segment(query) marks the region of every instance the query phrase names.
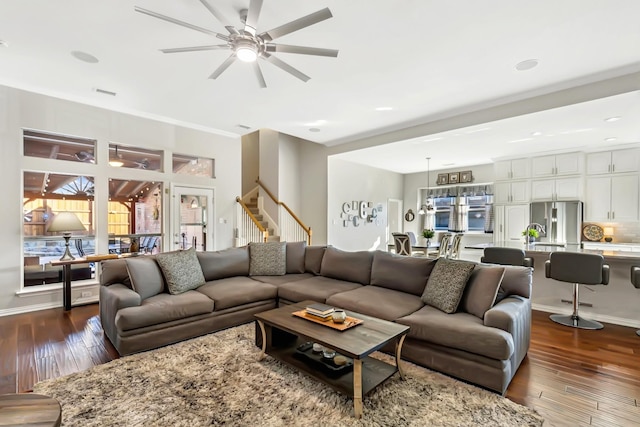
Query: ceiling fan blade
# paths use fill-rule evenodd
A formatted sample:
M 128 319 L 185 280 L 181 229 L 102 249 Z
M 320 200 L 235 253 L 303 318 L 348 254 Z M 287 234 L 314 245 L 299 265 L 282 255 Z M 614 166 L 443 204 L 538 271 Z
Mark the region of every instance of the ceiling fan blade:
M 279 59 L 274 56 L 267 54 L 263 54 L 263 58 L 267 61 L 276 66 L 305 82 L 306 82 L 311 78 L 283 61 Z
M 233 27 L 231 23 L 220 11 L 205 0 L 200 0 L 200 1 L 209 11 L 223 26 L 229 30 L 228 26 L 229 27 Z
M 312 47 L 290 45 L 276 44 L 270 43 L 266 44 L 266 48 L 267 52 L 280 52 L 300 54 L 334 57 L 338 57 L 338 50 Z
M 211 79 L 215 79 L 221 75 L 236 59 L 235 53 L 234 53 L 227 58 L 209 77 Z
M 265 88 L 267 87 L 262 73 L 259 65 L 257 61 L 256 61 L 254 62 L 253 63 L 253 68 L 261 88 Z
M 203 51 L 214 50 L 229 49 L 229 46 L 225 44 L 226 45 L 214 45 L 196 46 L 190 47 L 176 48 L 160 49 L 161 52 L 166 53 L 177 53 L 184 52 Z
M 135 5 L 134 10 L 136 11 L 159 19 L 182 26 L 188 28 L 208 34 L 216 36 L 225 36 L 214 31 L 209 30 L 183 21 L 178 20 L 174 18 L 164 15 L 136 6 Z
M 330 18 L 333 16 L 328 8 L 326 8 L 295 20 L 281 26 L 265 32 L 259 35 L 267 42 L 282 36 L 288 34 Z
M 246 19 L 245 26 L 244 30 L 254 35 L 256 34 L 257 23 L 263 3 L 263 0 L 251 0 Z

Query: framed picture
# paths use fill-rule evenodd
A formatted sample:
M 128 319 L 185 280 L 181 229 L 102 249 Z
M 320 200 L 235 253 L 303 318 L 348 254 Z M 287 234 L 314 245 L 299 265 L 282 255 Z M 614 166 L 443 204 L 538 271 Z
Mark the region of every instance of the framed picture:
M 467 183 L 472 182 L 472 172 L 470 171 L 464 171 L 460 172 L 460 182 L 463 183 Z
M 460 176 L 459 172 L 454 172 L 456 173 L 449 173 L 448 176 L 448 183 L 451 184 L 455 184 L 459 182 L 459 178 Z
M 436 184 L 439 185 L 448 184 L 449 182 L 449 175 L 446 173 L 441 173 L 443 174 L 438 174 L 437 177 Z

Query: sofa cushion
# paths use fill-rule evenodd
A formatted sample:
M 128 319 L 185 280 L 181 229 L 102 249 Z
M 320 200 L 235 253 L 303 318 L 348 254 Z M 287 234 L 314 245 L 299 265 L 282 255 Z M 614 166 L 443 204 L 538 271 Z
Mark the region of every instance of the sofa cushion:
M 121 283 L 131 289 L 132 289 L 132 284 L 128 272 L 125 259 L 112 259 L 101 261 L 100 285 L 107 286 L 117 283 Z
M 192 246 L 190 249 L 170 252 L 160 253 L 156 255 L 157 262 L 161 269 L 166 281 L 169 292 L 174 295 L 182 293 L 197 288 L 205 283 L 205 279 L 194 248 Z
M 397 323 L 410 326 L 408 337 L 472 353 L 499 360 L 506 360 L 510 358 L 515 348 L 513 338 L 508 332 L 497 328 L 484 326 L 482 320 L 471 314 L 460 312 L 451 314 L 447 314 L 433 307 L 425 306 L 419 310 L 407 316 L 397 319 Z
M 252 242 L 249 244 L 250 262 L 250 275 L 261 275 L 266 276 L 273 275 L 273 276 L 286 274 L 286 242 Z
M 494 305 L 499 287 L 504 275 L 505 267 L 492 267 L 481 265 L 476 265 L 470 277 L 465 289 L 460 305 L 460 309 L 465 312 L 472 314 L 483 320 L 485 312 Z
M 197 252 L 197 256 L 199 261 L 206 281 L 210 281 L 227 277 L 244 276 L 249 276 L 249 270 L 250 260 L 248 246 L 236 248 L 230 248 L 225 250 L 212 252 Z
M 365 285 L 370 284 L 371 268 L 373 256 L 372 252 L 366 251 L 349 252 L 340 250 L 333 247 L 327 247 L 323 257 L 320 271 L 322 276 L 328 277 L 340 280 L 359 283 Z
M 370 284 L 409 293 L 414 295 L 421 296 L 424 291 L 428 278 L 436 262 L 436 259 L 429 259 L 422 257 L 411 257 L 403 256 L 381 251 L 376 251 L 373 257 Z
M 239 276 L 211 281 L 198 288 L 196 292 L 201 293 L 214 301 L 214 311 L 218 311 L 233 307 L 238 307 L 250 303 L 267 300 L 275 300 L 277 296 L 277 287 L 267 283 L 260 282 L 244 276 Z
M 305 251 L 305 271 L 316 275 L 320 275 L 321 265 L 322 261 L 326 248 L 325 246 L 308 246 Z
M 187 291 L 177 295 L 172 295 L 165 293 L 158 294 L 143 301 L 140 306 L 123 308 L 117 312 L 115 319 L 115 323 L 118 330 L 123 331 L 131 330 L 155 325 L 212 312 L 214 308 L 214 302 L 209 298 L 202 294 L 195 291 Z
M 306 300 L 311 300 L 323 303 L 332 295 L 341 292 L 347 291 L 361 287 L 360 284 L 333 279 L 321 276 L 314 276 L 307 279 L 283 284 L 278 287 L 278 297 L 293 302 L 298 302 Z
M 314 275 L 310 273 L 304 273 L 300 274 L 288 274 L 281 276 L 252 276 L 251 278 L 254 280 L 266 283 L 272 284 L 278 287 L 286 283 L 302 280 L 314 277 Z
M 305 273 L 305 259 L 306 247 L 307 245 L 305 241 L 298 242 L 286 242 L 286 274 L 298 274 Z
M 143 300 L 163 292 L 164 290 L 164 280 L 160 269 L 155 259 L 151 257 L 143 256 L 127 258 L 125 262 L 126 269 L 130 278 L 133 290 L 138 293 Z
M 393 321 L 414 312 L 424 306 L 424 304 L 419 296 L 382 287 L 370 285 L 359 288 L 349 291 L 338 293 L 331 296 L 327 299 L 326 303 L 335 307 L 354 311 L 386 320 Z
M 426 287 L 422 296 L 422 301 L 447 313 L 451 313 L 455 312 L 457 308 L 468 280 L 475 266 L 472 262 L 439 258 L 430 275 Z

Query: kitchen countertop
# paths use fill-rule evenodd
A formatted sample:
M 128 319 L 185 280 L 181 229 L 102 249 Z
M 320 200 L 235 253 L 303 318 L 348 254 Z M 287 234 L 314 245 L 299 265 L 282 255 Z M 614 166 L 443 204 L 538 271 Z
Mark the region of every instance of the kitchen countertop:
M 508 247 L 522 249 L 529 255 L 542 254 L 547 254 L 553 252 L 572 252 L 596 254 L 600 254 L 607 258 L 627 259 L 640 261 L 640 252 L 612 250 L 606 250 L 586 249 L 582 248 L 580 244 L 565 244 L 564 246 L 544 244 L 546 242 L 536 242 L 532 244 L 526 244 L 520 241 L 504 241 L 495 243 L 483 243 L 465 246 L 466 249 L 483 249 L 487 247 Z

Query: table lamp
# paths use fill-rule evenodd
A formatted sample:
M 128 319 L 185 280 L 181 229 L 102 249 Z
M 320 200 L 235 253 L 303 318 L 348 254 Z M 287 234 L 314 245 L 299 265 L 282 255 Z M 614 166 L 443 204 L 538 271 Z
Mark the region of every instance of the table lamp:
M 611 242 L 612 241 L 612 237 L 614 233 L 613 227 L 604 227 L 603 232 L 605 239 L 603 239 L 607 242 Z
M 63 236 L 65 240 L 65 251 L 63 255 L 60 259 L 60 261 L 69 261 L 75 259 L 70 252 L 69 247 L 69 242 L 72 231 L 82 231 L 87 230 L 75 214 L 70 212 L 61 212 L 55 215 L 48 228 L 47 232 L 63 232 Z

